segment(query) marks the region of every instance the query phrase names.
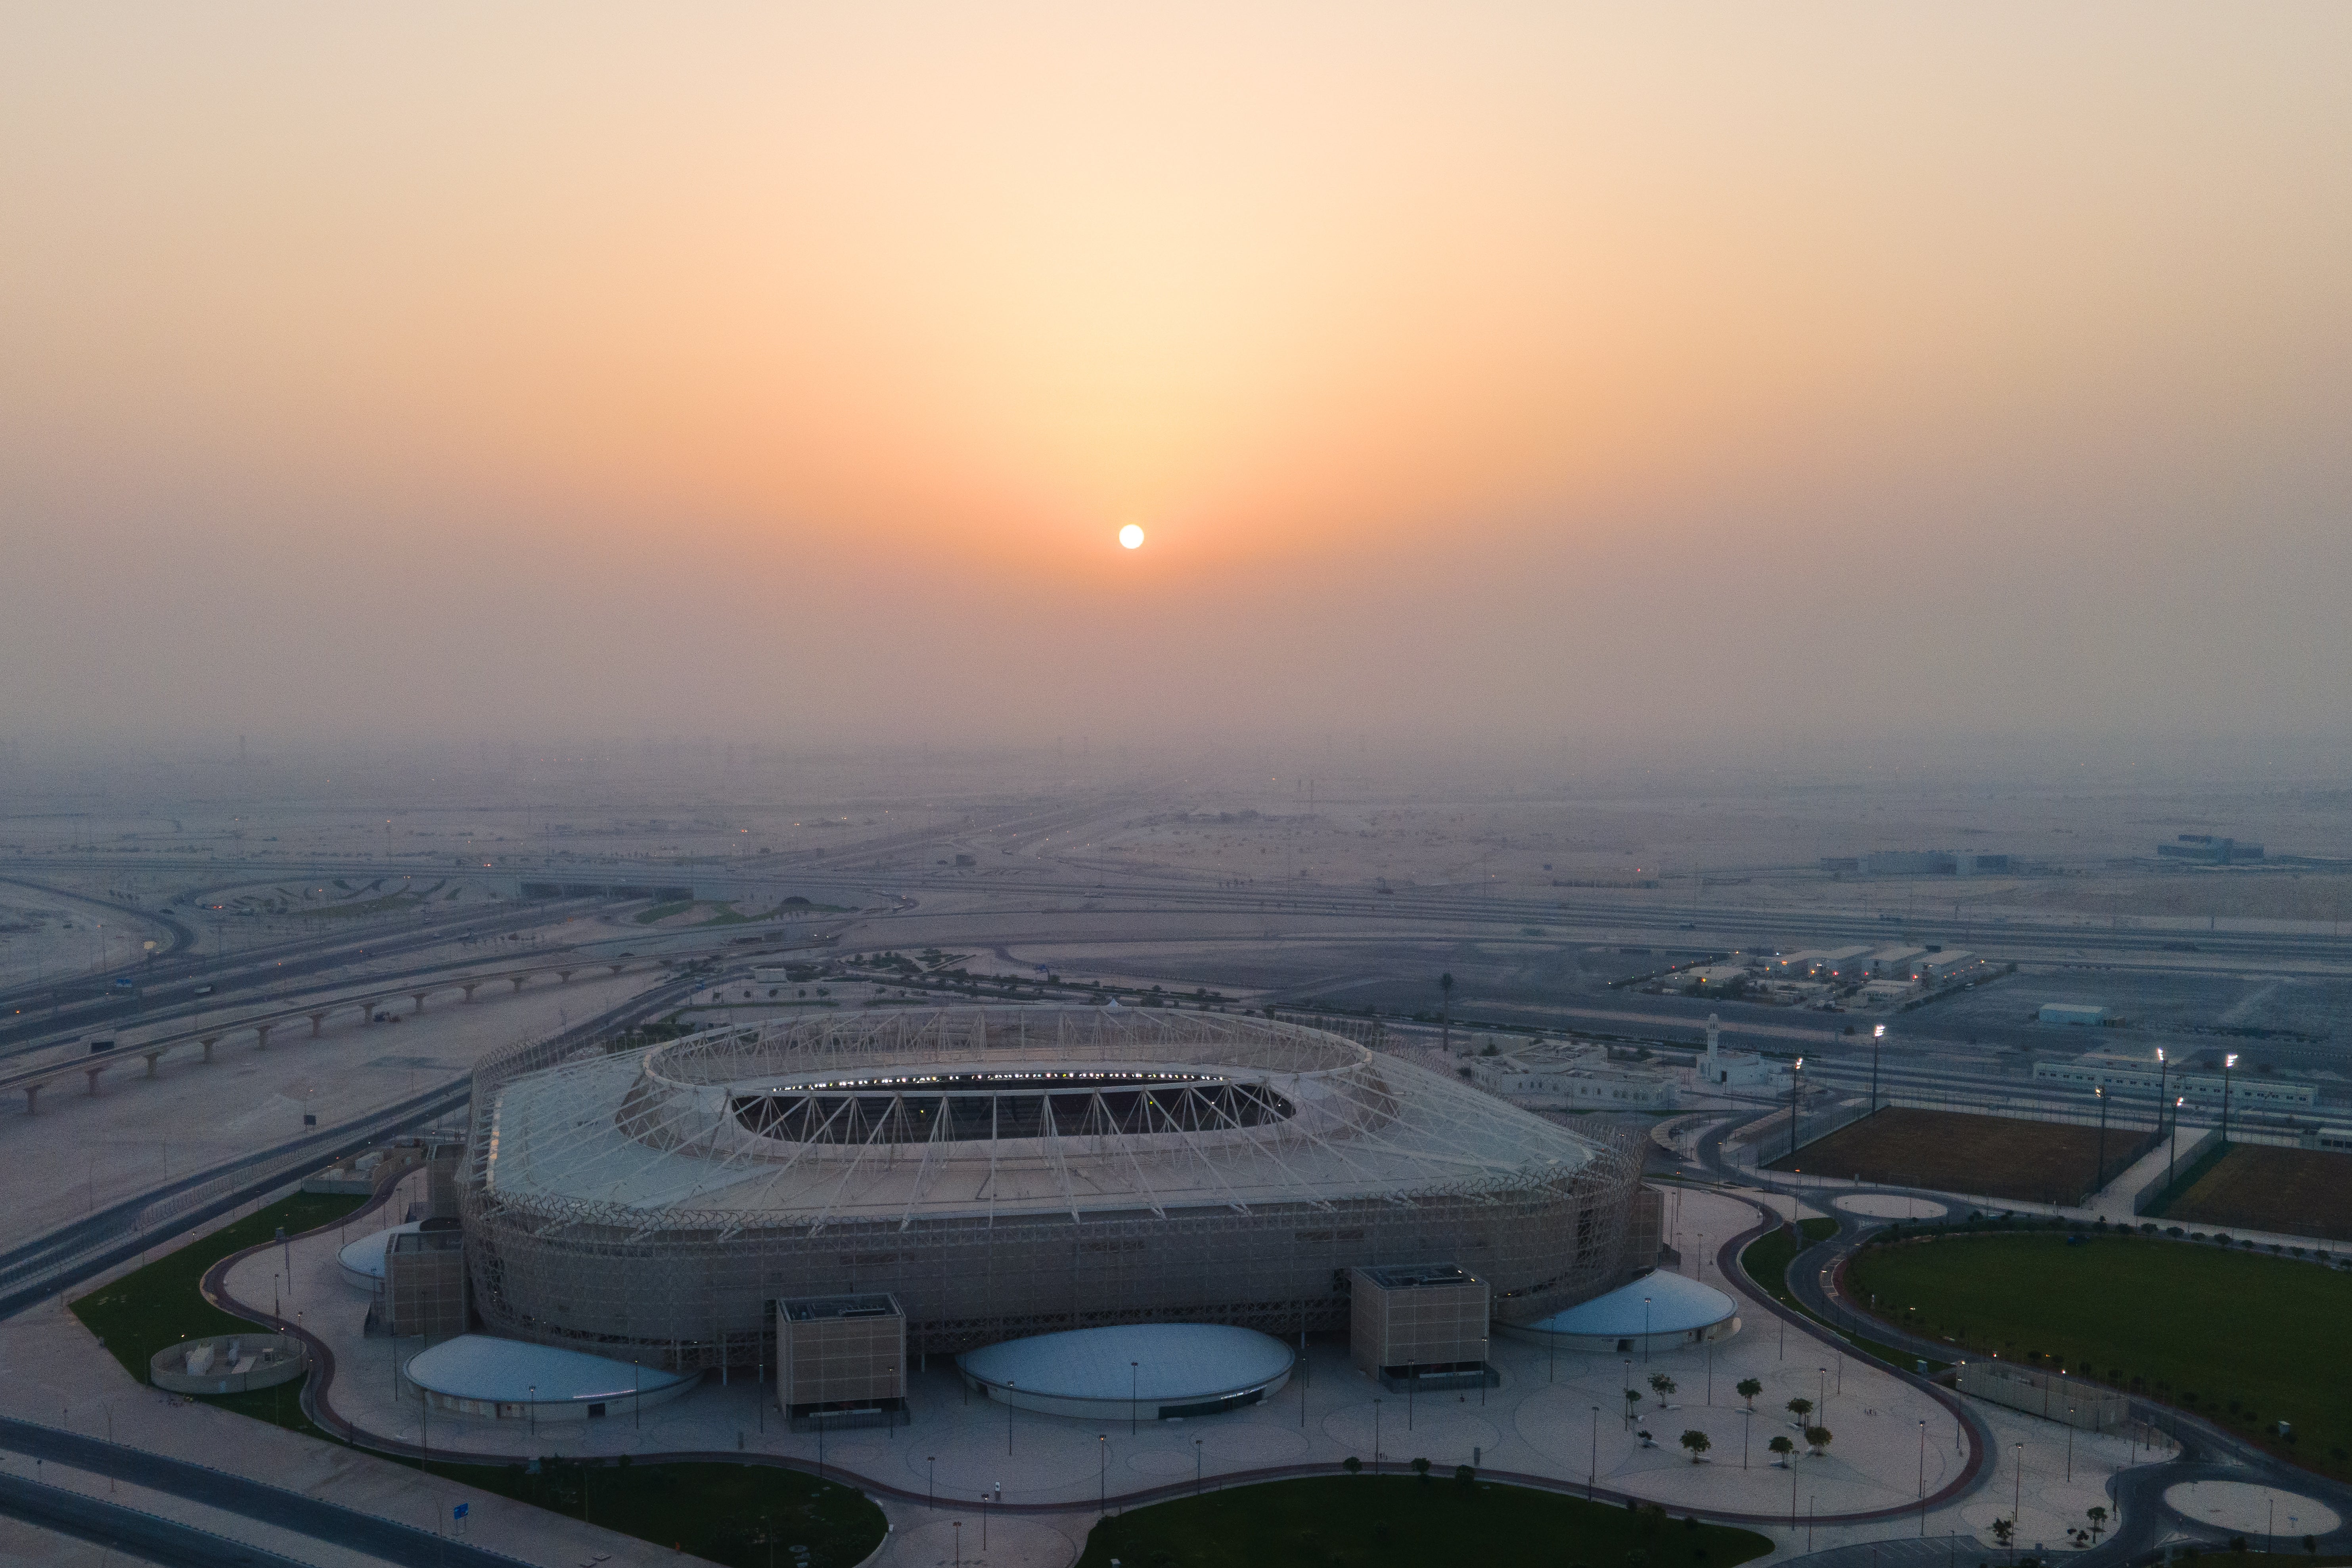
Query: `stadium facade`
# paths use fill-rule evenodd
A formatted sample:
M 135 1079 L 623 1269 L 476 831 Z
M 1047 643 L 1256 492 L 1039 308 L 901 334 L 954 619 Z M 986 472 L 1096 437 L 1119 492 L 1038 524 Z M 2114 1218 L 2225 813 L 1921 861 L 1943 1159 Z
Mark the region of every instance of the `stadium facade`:
M 980 1007 L 838 1016 L 726 1027 L 650 1047 L 519 1047 L 478 1068 L 460 1195 L 476 1311 L 491 1332 L 676 1369 L 761 1363 L 774 1355 L 773 1304 L 783 1299 L 887 1292 L 904 1311 L 908 1354 L 950 1353 L 1035 1333 L 1127 1323 L 1223 1322 L 1286 1337 L 1349 1326 L 1350 1269 L 1446 1261 L 1486 1281 L 1498 1321 L 1532 1322 L 1602 1293 L 1649 1267 L 1657 1253 L 1657 1198 L 1641 1190 L 1636 1149 L 1581 1136 L 1460 1081 L 1313 1027 L 1237 1016 L 1154 1010 Z

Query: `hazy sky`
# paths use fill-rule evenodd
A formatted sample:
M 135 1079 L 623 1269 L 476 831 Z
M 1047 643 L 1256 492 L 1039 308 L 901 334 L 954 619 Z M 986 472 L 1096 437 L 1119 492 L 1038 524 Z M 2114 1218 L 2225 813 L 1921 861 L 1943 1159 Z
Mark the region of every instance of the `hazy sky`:
M 1428 741 L 1666 734 L 2341 731 L 2351 725 L 2352 5 L 149 5 L 0 3 L 0 735 L 713 733 L 827 738 L 1339 730 Z

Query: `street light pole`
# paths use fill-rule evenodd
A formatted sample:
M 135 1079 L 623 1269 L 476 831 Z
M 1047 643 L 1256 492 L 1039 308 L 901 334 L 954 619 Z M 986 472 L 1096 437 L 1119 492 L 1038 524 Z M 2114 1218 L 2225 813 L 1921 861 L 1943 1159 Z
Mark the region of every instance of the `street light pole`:
M 1871 1090 L 1867 1114 L 1874 1114 L 1879 1080 L 1880 1048 L 1887 1029 L 1884 1024 L 1874 1025 Z
M 2238 1058 L 2237 1052 L 2224 1055 L 2224 1094 L 2221 1122 L 2221 1142 L 2226 1146 L 2228 1140 L 2229 1114 L 2231 1096 L 2231 1073 Z
M 2093 1185 L 2094 1194 L 2105 1186 L 2105 1147 L 2106 1129 L 2107 1103 L 2105 1089 L 2103 1085 L 2095 1087 L 2099 1113 L 2096 1169 Z
M 1792 1160 L 1797 1151 L 1797 1130 L 1800 1091 L 1800 1079 L 1804 1058 L 1801 1056 L 1796 1058 L 1791 1074 L 1791 1097 L 1790 1119 L 1790 1156 Z M 1792 1525 L 1794 1516 L 1792 1504 Z
M 1920 1537 L 1925 1540 L 1927 1512 L 1924 1473 L 1926 1432 L 1927 1422 L 1923 1419 L 1918 1422 L 1919 1435 L 1918 1468 L 1918 1495 L 1920 1501 Z

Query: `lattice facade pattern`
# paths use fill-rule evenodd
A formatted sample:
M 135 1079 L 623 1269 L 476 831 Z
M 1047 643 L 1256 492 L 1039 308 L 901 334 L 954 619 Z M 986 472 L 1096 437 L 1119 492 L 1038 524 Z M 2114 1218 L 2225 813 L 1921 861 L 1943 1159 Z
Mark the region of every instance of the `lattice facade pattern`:
M 1651 1262 L 1634 1220 L 1638 1152 L 1579 1135 L 1458 1082 L 1312 1027 L 1233 1016 L 1089 1008 L 971 1008 L 818 1018 L 729 1027 L 637 1049 L 520 1047 L 478 1069 L 461 1195 L 478 1310 L 494 1331 L 680 1368 L 761 1361 L 777 1300 L 888 1291 L 904 1310 L 910 1353 L 950 1352 L 1032 1332 L 1141 1321 L 1225 1321 L 1281 1334 L 1348 1326 L 1351 1268 L 1453 1259 L 1491 1283 L 1497 1318 L 1528 1321 L 1601 1292 Z

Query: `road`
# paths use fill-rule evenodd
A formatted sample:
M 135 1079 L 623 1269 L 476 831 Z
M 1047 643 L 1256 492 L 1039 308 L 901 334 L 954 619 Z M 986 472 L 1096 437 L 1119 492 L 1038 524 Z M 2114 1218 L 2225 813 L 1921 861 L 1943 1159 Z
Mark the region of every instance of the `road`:
M 518 1559 L 230 1472 L 33 1423 L 0 1416 L 0 1447 L 195 1502 L 409 1568 L 514 1568 Z M 241 1555 L 157 1556 L 159 1562 L 273 1563 L 283 1559 L 151 1516 L 137 1516 L 149 1520 L 148 1532 L 160 1544 Z M 101 1528 L 127 1528 L 131 1510 L 80 1510 Z M 26 1485 L 27 1506 L 58 1506 L 58 1489 Z M 1 1495 L 15 1499 L 18 1488 Z M 6 1511 L 28 1518 L 13 1506 Z
M 2170 1487 L 2197 1479 L 2227 1479 L 2322 1499 L 2346 1521 L 2319 1541 L 2322 1552 L 2352 1552 L 2352 1488 L 2295 1467 L 2199 1418 L 2161 1405 L 2133 1399 L 2130 1417 L 2166 1432 L 2180 1446 L 2176 1458 L 2122 1471 L 2113 1485 L 2119 1524 L 2100 1544 L 2065 1558 L 2083 1568 L 2124 1568 L 2150 1560 L 2168 1538 L 2180 1532 L 2209 1544 L 2226 1544 L 2226 1537 L 2205 1523 L 2173 1511 L 2162 1500 Z M 1801 1251 L 1788 1266 L 1790 1293 L 1815 1317 L 1917 1357 L 1940 1362 L 1951 1359 L 1952 1348 L 1855 1310 L 1828 1287 L 1846 1259 L 1888 1221 L 1832 1210 L 1839 1227 L 1833 1235 Z M 1734 1173 L 1721 1157 L 1722 1143 L 1739 1121 L 1736 1118 L 1706 1133 L 1695 1150 L 1696 1159 L 1719 1180 L 1746 1179 L 1747 1172 Z M 1950 1203 L 1954 1195 L 1920 1189 L 1863 1186 L 1839 1189 L 1840 1197 L 1854 1193 Z M 1815 1568 L 1851 1568 L 1857 1561 L 1847 1547 L 1836 1554 L 1821 1552 Z M 1848 1342 L 1837 1341 L 1841 1352 L 1885 1366 L 1885 1363 Z M 1727 1270 L 1736 1267 L 1737 1246 L 1726 1246 L 1720 1262 Z
M 466 1074 L 332 1127 L 257 1151 L 135 1195 L 0 1254 L 0 1317 L 8 1316 L 278 1186 L 298 1175 L 382 1142 L 403 1129 L 425 1124 L 463 1107 L 470 1095 L 471 1077 Z M 691 995 L 700 977 L 686 977 L 641 994 L 563 1031 L 558 1039 L 584 1040 L 624 1030 Z M 191 1192 L 202 1200 L 181 1208 L 164 1201 Z

